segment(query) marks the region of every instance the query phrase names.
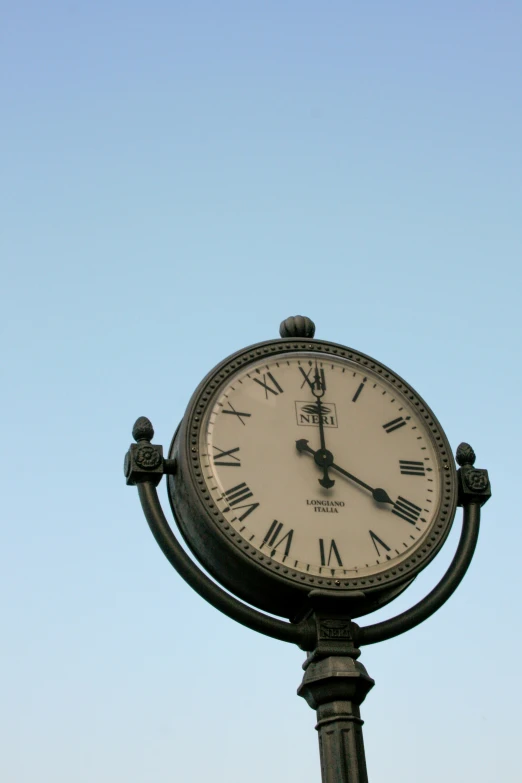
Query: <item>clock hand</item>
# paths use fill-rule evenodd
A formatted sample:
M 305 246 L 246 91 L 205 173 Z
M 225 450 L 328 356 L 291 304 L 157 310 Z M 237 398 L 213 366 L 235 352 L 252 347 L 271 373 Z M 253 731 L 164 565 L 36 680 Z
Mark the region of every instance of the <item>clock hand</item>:
M 326 388 L 323 369 L 320 374 L 316 361 L 315 374 L 315 381 L 311 388 L 312 392 L 316 399 L 321 448 L 321 452 L 327 453 L 326 446 L 321 398 L 324 394 Z M 324 460 L 321 465 L 323 472 L 323 478 L 318 480 L 323 487 L 328 489 L 333 487 L 336 482 L 329 477 L 328 471 L 330 462 Z M 333 463 L 333 455 L 332 460 Z
M 333 454 L 326 449 L 322 449 L 315 451 L 309 447 L 307 440 L 302 439 L 296 441 L 296 448 L 301 453 L 310 453 L 314 458 L 314 460 L 319 467 L 330 467 L 359 485 L 371 492 L 373 499 L 381 503 L 388 503 L 394 505 L 394 503 L 384 489 L 380 488 L 374 488 L 352 474 L 335 464 Z
M 330 478 L 328 473 L 329 465 L 327 464 L 322 465 L 323 471 L 323 478 L 318 480 L 319 482 L 324 488 L 329 489 L 333 487 L 336 482 Z

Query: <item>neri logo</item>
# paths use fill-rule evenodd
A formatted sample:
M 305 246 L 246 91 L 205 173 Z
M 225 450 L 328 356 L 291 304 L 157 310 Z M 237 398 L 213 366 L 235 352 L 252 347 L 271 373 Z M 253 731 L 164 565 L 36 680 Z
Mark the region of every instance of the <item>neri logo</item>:
M 335 404 L 321 401 L 320 407 L 317 402 L 303 401 L 295 401 L 297 424 L 300 426 L 319 426 L 319 416 L 321 415 L 323 426 L 337 428 L 338 424 Z

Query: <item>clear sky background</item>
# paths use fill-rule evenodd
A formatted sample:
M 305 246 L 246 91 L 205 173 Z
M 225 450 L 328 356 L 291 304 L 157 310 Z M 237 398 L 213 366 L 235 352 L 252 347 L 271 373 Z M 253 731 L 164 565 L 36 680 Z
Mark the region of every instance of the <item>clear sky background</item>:
M 406 378 L 435 411 L 453 447 L 468 440 L 492 478 L 494 496 L 485 509 L 477 553 L 466 579 L 448 604 L 422 626 L 395 640 L 363 649 L 362 660 L 377 683 L 362 708 L 371 783 L 520 782 L 522 536 L 520 515 L 521 259 L 522 6 L 515 1 L 275 2 L 22 1 L 3 5 L 0 48 L 1 95 L 2 431 L 1 621 L 0 778 L 7 783 L 163 783 L 179 780 L 232 783 L 320 779 L 314 712 L 294 694 L 301 680 L 302 651 L 235 625 L 190 591 L 165 560 L 147 528 L 135 489 L 126 487 L 121 468 L 135 418 L 145 414 L 154 422 L 156 442 L 168 445 L 193 390 L 215 363 L 244 345 L 276 337 L 281 319 L 299 312 L 315 319 L 318 336 L 367 352 Z M 461 514 L 442 553 L 401 598 L 372 618 L 388 617 L 417 601 L 435 584 L 453 555 Z

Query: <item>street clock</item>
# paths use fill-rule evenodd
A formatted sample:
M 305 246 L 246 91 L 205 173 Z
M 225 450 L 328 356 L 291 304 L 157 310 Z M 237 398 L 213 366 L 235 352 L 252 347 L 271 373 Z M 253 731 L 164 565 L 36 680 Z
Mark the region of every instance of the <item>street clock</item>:
M 165 460 L 162 446 L 151 442 L 155 432 L 147 417 L 139 417 L 133 428 L 134 442 L 126 453 L 124 469 L 127 484 L 136 485 L 145 517 L 163 553 L 186 582 L 213 606 L 249 628 L 306 650 L 305 673 L 298 692 L 317 713 L 322 783 L 368 783 L 359 707 L 375 683 L 359 660 L 361 646 L 381 642 L 412 629 L 435 613 L 457 589 L 471 562 L 479 534 L 481 508 L 492 495 L 487 470 L 475 468 L 475 451 L 464 441 L 456 450 L 457 471 L 445 434 L 430 408 L 409 384 L 382 363 L 343 345 L 314 339 L 315 326 L 307 317 L 286 318 L 279 331 L 282 338 L 249 346 L 225 359 L 206 376 L 193 394 Z M 442 579 L 422 600 L 394 617 L 361 627 L 353 618 L 370 613 L 394 599 L 436 555 L 450 531 L 457 504 L 463 508 L 462 527 L 456 552 Z M 156 488 L 165 474 L 173 514 L 189 549 L 214 579 L 204 573 L 180 544 L 162 510 Z
M 195 391 L 171 445 L 169 458 L 176 468 L 168 477 L 168 494 L 179 529 L 193 554 L 213 577 L 234 594 L 258 608 L 283 617 L 294 618 L 313 589 L 346 597 L 354 617 L 376 609 L 399 594 L 438 552 L 450 530 L 457 504 L 457 476 L 448 441 L 433 412 L 415 390 L 387 366 L 353 349 L 335 343 L 313 339 L 314 324 L 306 318 L 288 318 L 281 326 L 281 339 L 255 344 L 228 357 L 210 372 Z

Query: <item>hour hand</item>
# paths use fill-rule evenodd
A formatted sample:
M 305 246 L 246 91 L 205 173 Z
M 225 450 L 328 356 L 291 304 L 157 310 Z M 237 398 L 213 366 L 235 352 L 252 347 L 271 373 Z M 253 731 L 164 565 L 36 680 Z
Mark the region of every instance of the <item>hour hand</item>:
M 308 444 L 308 440 L 304 439 L 301 439 L 296 441 L 296 447 L 299 452 L 302 453 L 306 452 L 307 453 L 315 454 L 314 450 L 310 448 Z
M 329 465 L 324 464 L 323 469 L 323 478 L 318 480 L 321 486 L 322 486 L 326 489 L 332 488 L 335 484 L 334 480 L 330 479 L 328 471 Z
M 308 453 L 312 455 L 316 463 L 323 471 L 323 478 L 318 480 L 319 482 L 324 488 L 329 489 L 333 487 L 336 482 L 329 477 L 328 471 L 334 460 L 332 453 L 325 449 L 320 449 L 316 451 L 310 448 L 306 439 L 301 439 L 296 441 L 296 448 L 301 453 Z

